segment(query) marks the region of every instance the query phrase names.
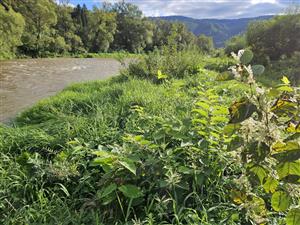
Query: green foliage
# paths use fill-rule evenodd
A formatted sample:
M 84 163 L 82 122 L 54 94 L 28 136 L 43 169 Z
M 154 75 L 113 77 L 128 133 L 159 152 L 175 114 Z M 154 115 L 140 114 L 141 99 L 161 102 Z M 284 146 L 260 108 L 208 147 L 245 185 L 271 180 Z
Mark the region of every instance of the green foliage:
M 5 59 L 13 57 L 16 52 L 16 48 L 23 43 L 21 41 L 21 36 L 23 32 L 25 24 L 23 17 L 18 13 L 14 12 L 11 8 L 8 12 L 1 6 L 0 7 L 0 59 Z
M 204 57 L 198 54 L 194 51 L 184 51 L 170 50 L 166 48 L 162 51 L 162 55 L 159 51 L 155 51 L 138 59 L 134 62 L 130 63 L 128 68 L 127 75 L 130 76 L 149 79 L 155 81 L 160 80 L 157 75 L 159 70 L 161 73 L 170 78 L 182 78 L 188 75 L 193 75 L 197 74 L 199 69 L 199 65 Z
M 205 53 L 211 53 L 214 49 L 214 45 L 212 37 L 208 37 L 204 35 L 200 35 L 197 39 L 196 43 L 200 50 L 204 52 Z
M 244 195 L 244 197 L 235 197 L 237 203 L 243 203 L 245 208 L 249 210 L 247 205 L 249 201 L 248 196 L 259 196 L 263 205 L 270 203 L 274 211 L 287 213 L 291 205 L 298 206 L 300 197 L 299 190 L 300 167 L 299 162 L 299 153 L 300 147 L 298 131 L 299 115 L 299 89 L 292 87 L 287 77 L 282 78 L 282 84 L 274 88 L 267 89 L 256 84 L 255 80 L 255 76 L 262 74 L 264 70 L 263 66 L 254 66 L 248 65 L 253 56 L 250 50 L 241 50 L 237 55 L 232 54 L 239 64 L 230 68 L 238 79 L 249 84 L 250 93 L 241 99 L 231 105 L 229 126 L 231 127 L 231 136 L 232 140 L 230 146 L 234 146 L 238 143 L 237 148 L 230 149 L 240 156 L 238 159 L 243 167 L 243 173 L 238 180 L 240 189 L 239 196 Z M 266 214 L 267 208 L 263 206 L 262 211 L 252 212 L 250 215 L 251 219 L 257 223 L 263 223 L 270 220 Z M 261 187 L 268 193 L 272 193 L 272 196 L 262 194 Z M 290 221 L 290 216 L 288 216 L 286 221 Z M 233 128 L 231 123 L 235 123 Z
M 299 224 L 299 180 L 300 176 L 299 131 L 299 89 L 292 86 L 292 82 L 284 75 L 281 85 L 271 88 L 262 87 L 255 82 L 264 70 L 263 66 L 250 64 L 253 55 L 250 50 L 243 50 L 234 55 L 234 60 L 201 55 L 198 51 L 181 51 L 176 43 L 177 34 L 173 33 L 168 39 L 168 46 L 147 55 L 143 55 L 118 77 L 105 81 L 97 81 L 71 85 L 57 95 L 41 101 L 33 107 L 23 112 L 11 126 L 0 125 L 0 224 L 7 224 L 158 224 L 205 224 L 209 225 L 226 224 L 284 224 Z M 226 64 L 231 67 L 225 72 Z M 93 58 L 99 54 L 90 54 Z
M 57 24 L 55 25 L 55 29 L 56 29 L 59 36 L 63 37 L 66 44 L 64 50 L 73 53 L 80 53 L 85 52 L 81 37 L 76 34 L 76 25 L 73 20 L 72 17 L 72 13 L 73 9 L 70 7 L 64 5 L 60 5 L 62 6 L 57 7 L 56 11 L 57 15 Z
M 113 12 L 117 14 L 116 21 L 117 28 L 117 32 L 115 36 L 112 49 L 119 50 L 123 49 L 123 50 L 136 53 L 140 53 L 144 49 L 152 42 L 153 31 L 152 24 L 146 19 L 142 17 L 142 13 L 137 6 L 123 1 L 121 1 L 114 4 L 106 4 L 105 9 L 110 12 Z
M 13 7 L 18 12 L 22 14 L 26 21 L 25 28 L 22 38 L 23 45 L 20 48 L 23 54 L 28 54 L 34 56 L 39 56 L 46 51 L 51 42 L 53 42 L 53 38 L 51 35 L 52 31 L 52 26 L 56 24 L 57 20 L 57 16 L 55 10 L 55 5 L 52 1 L 46 0 L 29 0 L 26 4 L 18 3 Z
M 291 209 L 287 215 L 286 221 L 287 225 L 295 225 L 300 223 L 300 209 L 298 208 L 294 208 L 292 209 Z
M 128 78 L 127 80 L 116 78 L 106 81 L 99 81 L 72 85 L 58 95 L 42 101 L 32 108 L 24 112 L 16 119 L 14 127 L 1 126 L 0 131 L 0 150 L 1 154 L 0 165 L 0 193 L 0 223 L 5 224 L 27 223 L 32 224 L 52 223 L 71 224 L 126 224 L 133 220 L 156 224 L 188 224 L 192 223 L 215 224 L 225 220 L 234 225 L 236 208 L 231 204 L 227 187 L 232 185 L 231 173 L 237 169 L 226 152 L 226 140 L 222 132 L 227 120 L 229 95 L 239 96 L 242 92 L 235 87 L 238 83 L 234 81 L 224 86 L 216 86 L 215 78 L 217 73 L 201 68 L 197 74 L 179 79 L 170 78 L 158 85 L 146 80 Z M 222 97 L 226 99 L 226 105 L 222 105 Z M 224 97 L 218 96 L 222 91 Z M 161 76 L 166 74 L 161 70 Z M 231 90 L 226 93 L 224 89 Z
M 241 36 L 235 36 L 228 40 L 225 44 L 225 54 L 229 56 L 230 56 L 232 52 L 237 52 L 241 49 L 243 49 L 247 47 L 247 44 L 246 39 L 244 35 L 239 35 Z
M 112 13 L 106 13 L 105 11 L 94 8 L 92 13 L 91 15 L 89 32 L 91 41 L 91 46 L 90 51 L 93 52 L 107 52 L 110 46 L 114 39 L 114 35 L 116 31 L 117 26 L 116 25 L 116 14 Z
M 300 35 L 300 29 L 298 25 L 300 20 L 300 14 L 290 15 L 278 16 L 266 21 L 258 21 L 250 24 L 247 30 L 246 36 L 247 42 L 256 55 L 257 55 L 258 59 L 269 58 L 272 60 L 277 60 L 284 55 L 288 57 L 292 57 L 293 53 L 300 50 L 300 45 L 298 36 Z
M 1 14 L 0 21 L 2 25 L 0 30 L 5 38 L 1 45 L 2 58 L 11 58 L 15 56 L 46 57 L 50 57 L 64 55 L 78 55 L 87 53 L 102 53 L 118 51 L 124 51 L 132 53 L 143 53 L 148 51 L 152 51 L 157 48 L 162 49 L 167 44 L 176 46 L 177 50 L 185 50 L 191 46 L 195 47 L 196 41 L 196 37 L 188 30 L 186 26 L 180 23 L 169 23 L 152 21 L 144 16 L 137 6 L 123 1 L 112 4 L 104 3 L 101 8 L 94 7 L 91 11 L 84 5 L 78 5 L 73 8 L 62 2 L 58 2 L 51 0 L 28 0 L 25 5 L 22 1 L 12 0 L 4 0 L 6 5 L 10 6 L 12 9 L 7 11 L 1 6 Z M 212 41 L 208 38 L 202 40 L 202 51 L 207 52 L 212 49 Z

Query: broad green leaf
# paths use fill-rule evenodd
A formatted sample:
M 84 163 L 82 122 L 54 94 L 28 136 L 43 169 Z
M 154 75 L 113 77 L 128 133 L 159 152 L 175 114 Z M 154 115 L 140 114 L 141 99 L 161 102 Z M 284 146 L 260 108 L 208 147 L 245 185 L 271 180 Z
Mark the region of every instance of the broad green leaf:
M 257 162 L 261 162 L 259 161 L 264 160 L 266 156 L 270 153 L 270 147 L 264 142 L 255 141 L 255 142 L 250 143 L 249 148 L 249 153 L 251 154 L 251 158 Z
M 134 161 L 130 159 L 126 158 L 123 158 L 119 160 L 119 163 L 124 167 L 134 174 L 135 176 L 136 174 L 136 167 Z
M 289 141 L 285 143 L 283 142 L 279 142 L 275 143 L 272 147 L 272 156 L 278 160 L 278 161 L 283 162 L 290 161 L 294 161 L 300 158 L 300 146 L 299 142 L 295 141 Z
M 280 179 L 284 178 L 290 175 L 293 175 L 300 176 L 300 160 L 299 160 L 292 162 L 288 162 L 282 163 L 277 167 L 277 171 Z
M 289 79 L 285 76 L 283 76 L 283 78 L 281 80 L 284 84 L 289 85 L 290 83 Z
M 300 146 L 298 142 L 296 141 L 290 141 L 286 143 L 282 142 L 276 142 L 272 147 L 272 153 L 279 153 L 287 151 L 295 150 L 300 149 Z
M 96 155 L 96 156 L 105 158 L 108 157 L 115 157 L 115 155 L 110 152 L 103 150 L 96 150 L 98 151 L 93 151 L 92 154 Z
M 114 162 L 115 162 L 115 158 L 111 157 L 101 158 L 102 157 L 98 157 L 94 159 L 91 163 L 92 166 L 113 166 Z
M 229 109 L 229 110 L 231 118 L 229 123 L 238 123 L 242 122 L 250 117 L 257 109 L 255 105 L 250 102 L 247 98 L 243 98 L 231 105 L 231 106 Z
M 241 126 L 240 124 L 229 124 L 225 126 L 223 131 L 225 135 L 232 136 L 230 135 L 234 134 L 234 132 L 238 130 Z
M 286 218 L 286 224 L 289 225 L 299 225 L 300 223 L 300 208 L 294 208 L 290 210 L 289 211 Z
M 277 88 L 271 88 L 270 90 L 269 88 L 268 95 L 268 96 L 273 98 L 278 97 L 282 94 L 281 93 Z
M 255 196 L 253 196 L 251 201 L 249 203 L 251 204 L 249 204 L 251 208 L 256 215 L 265 216 L 266 216 L 267 212 L 267 211 L 266 207 L 265 202 L 262 198 Z
M 111 184 L 108 186 L 102 189 L 97 195 L 100 199 L 105 197 L 112 193 L 113 192 L 117 189 L 117 186 L 114 182 L 113 184 Z
M 111 203 L 116 199 L 116 195 L 111 193 L 112 194 L 110 194 L 106 196 L 101 198 L 101 204 L 103 205 L 107 205 Z
M 300 133 L 300 122 L 297 123 L 293 122 L 289 122 L 288 126 L 286 130 L 287 132 L 294 133 Z
M 258 76 L 264 73 L 265 69 L 266 68 L 262 65 L 255 65 L 251 67 L 253 68 L 252 69 L 253 75 Z
M 292 87 L 284 85 L 285 86 L 281 86 L 277 88 L 277 90 L 282 91 L 289 92 L 293 92 L 294 90 Z
M 297 106 L 297 102 L 293 99 L 286 96 L 283 97 L 278 99 L 277 100 L 271 108 L 271 111 L 275 113 L 276 115 L 291 114 L 296 114 L 298 113 Z
M 264 178 L 265 178 L 267 174 L 265 170 L 265 169 L 260 166 L 255 166 L 251 168 L 250 171 L 254 173 L 259 179 L 261 184 L 263 184 Z
M 251 51 L 247 49 L 245 49 L 240 58 L 240 62 L 245 65 L 250 63 L 251 62 L 253 58 L 253 54 L 252 51 Z
M 272 177 L 268 177 L 266 180 L 266 181 L 263 186 L 264 190 L 268 193 L 274 193 L 279 184 L 279 181 L 275 179 Z
M 143 196 L 143 194 L 138 187 L 134 185 L 129 184 L 127 185 L 122 185 L 122 186 L 118 188 L 126 197 L 134 199 Z
M 291 201 L 291 197 L 285 192 L 281 191 L 277 191 L 272 195 L 271 202 L 272 208 L 276 211 L 281 212 L 287 210 L 290 205 Z

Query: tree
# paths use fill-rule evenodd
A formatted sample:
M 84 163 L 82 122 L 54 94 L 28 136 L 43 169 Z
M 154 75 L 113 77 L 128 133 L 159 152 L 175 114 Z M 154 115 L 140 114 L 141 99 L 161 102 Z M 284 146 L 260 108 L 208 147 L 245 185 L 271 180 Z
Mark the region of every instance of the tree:
M 202 52 L 207 53 L 211 53 L 214 49 L 214 45 L 212 37 L 210 37 L 203 35 L 201 35 L 197 38 L 196 43 L 197 46 Z
M 160 48 L 168 43 L 168 36 L 170 36 L 172 31 L 172 23 L 167 21 L 161 20 L 156 20 L 154 24 L 153 35 L 153 39 L 152 50 L 155 48 Z
M 90 40 L 90 51 L 95 52 L 107 52 L 110 46 L 114 39 L 114 35 L 116 31 L 116 14 L 111 12 L 106 12 L 103 10 L 96 8 L 94 8 L 90 16 L 90 24 L 89 28 Z
M 246 35 L 247 42 L 254 52 L 260 57 L 268 57 L 272 60 L 277 60 L 283 56 L 291 57 L 296 51 L 300 51 L 300 38 L 299 40 L 300 32 L 300 14 L 295 14 L 293 15 L 288 15 L 278 16 L 270 20 L 266 21 L 262 21 L 251 23 L 248 27 Z
M 195 45 L 195 35 L 189 31 L 185 25 L 181 23 L 172 23 L 171 26 L 170 33 L 167 37 L 167 45 L 170 46 L 174 47 L 176 51 L 181 51 L 186 49 L 190 47 Z
M 64 39 L 66 46 L 65 44 L 66 50 L 67 50 L 73 53 L 78 53 L 83 52 L 85 51 L 83 45 L 81 38 L 77 35 L 76 34 L 76 28 L 73 20 L 71 16 L 73 9 L 67 5 L 68 2 L 62 2 L 60 6 L 57 7 L 57 23 L 55 27 L 59 36 L 60 36 Z M 60 39 L 59 43 L 62 43 Z
M 25 4 L 19 1 L 13 1 L 13 6 L 18 12 L 22 14 L 26 22 L 25 31 L 22 38 L 23 45 L 22 45 L 21 49 L 25 54 L 29 54 L 33 56 L 41 56 L 42 52 L 46 50 L 47 46 L 51 43 L 51 38 L 52 26 L 56 25 L 57 19 L 55 8 L 55 3 L 51 0 L 28 0 Z
M 233 52 L 237 52 L 241 49 L 247 48 L 246 47 L 247 45 L 245 36 L 243 35 L 239 35 L 232 37 L 230 40 L 226 41 L 225 46 L 225 54 L 229 56 Z
M 21 39 L 25 24 L 25 22 L 21 14 L 17 13 L 12 9 L 6 10 L 7 9 L 1 6 L 3 5 L 0 5 L 0 58 L 7 58 L 11 57 L 15 54 L 16 50 L 16 47 L 22 44 Z
M 89 19 L 89 11 L 84 3 L 82 7 L 78 4 L 73 10 L 73 11 L 71 14 L 73 20 L 76 28 L 75 34 L 79 36 L 81 39 L 86 50 L 87 48 L 88 50 L 89 42 Z
M 109 12 L 115 12 L 117 15 L 116 22 L 117 20 L 117 30 L 114 41 L 112 46 L 114 50 L 118 50 L 122 49 L 131 52 L 139 52 L 146 48 L 148 45 L 152 44 L 153 30 L 153 25 L 147 19 L 143 18 L 142 13 L 137 6 L 132 4 L 122 1 L 114 4 L 106 4 L 104 7 L 105 10 Z

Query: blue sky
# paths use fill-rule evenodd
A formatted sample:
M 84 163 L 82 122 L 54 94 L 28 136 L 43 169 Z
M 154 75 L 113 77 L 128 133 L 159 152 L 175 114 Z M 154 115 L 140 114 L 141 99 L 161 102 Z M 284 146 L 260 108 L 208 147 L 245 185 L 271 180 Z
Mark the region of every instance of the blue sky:
M 234 18 L 253 17 L 263 15 L 267 15 L 283 13 L 290 4 L 300 4 L 300 0 L 127 0 L 127 2 L 133 3 L 139 6 L 146 16 L 158 16 L 179 15 L 197 18 L 217 18 L 221 19 L 228 18 Z M 91 9 L 93 5 L 100 6 L 103 0 L 70 0 L 71 4 L 75 5 L 78 4 L 85 4 Z M 106 2 L 115 2 L 118 0 L 109 0 Z

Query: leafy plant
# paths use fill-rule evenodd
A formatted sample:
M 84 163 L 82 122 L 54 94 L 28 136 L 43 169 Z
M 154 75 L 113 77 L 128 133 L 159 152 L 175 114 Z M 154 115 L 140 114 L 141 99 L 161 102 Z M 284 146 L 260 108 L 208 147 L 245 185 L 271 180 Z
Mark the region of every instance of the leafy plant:
M 235 78 L 249 85 L 249 93 L 231 105 L 229 110 L 230 114 L 230 120 L 226 128 L 232 132 L 229 149 L 238 153 L 237 159 L 243 166 L 243 172 L 238 181 L 239 190 L 233 190 L 234 202 L 249 210 L 250 217 L 255 223 L 260 224 L 266 223 L 269 220 L 267 211 L 276 211 L 272 214 L 288 212 L 286 220 L 287 224 L 296 225 L 297 222 L 300 193 L 300 144 L 299 140 L 300 100 L 299 89 L 291 86 L 290 81 L 284 76 L 282 80 L 282 84 L 274 88 L 268 88 L 262 87 L 255 82 L 255 76 L 261 75 L 265 69 L 260 65 L 250 66 L 249 64 L 254 56 L 250 50 L 240 50 L 237 55 L 232 53 L 238 64 L 230 68 Z M 261 210 L 250 211 L 251 204 L 259 203 Z M 291 220 L 291 213 L 296 218 Z M 272 209 L 267 206 L 270 204 Z

